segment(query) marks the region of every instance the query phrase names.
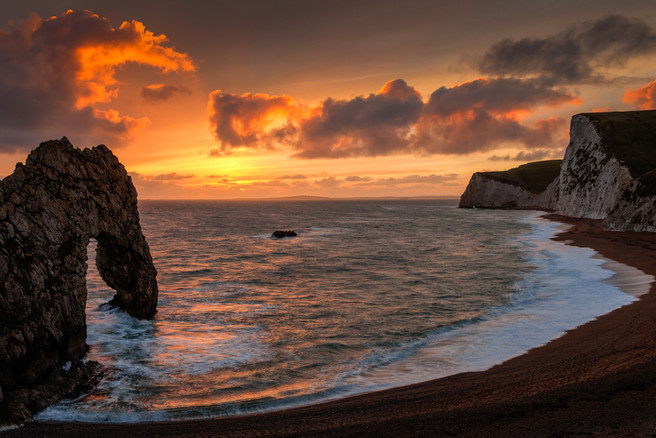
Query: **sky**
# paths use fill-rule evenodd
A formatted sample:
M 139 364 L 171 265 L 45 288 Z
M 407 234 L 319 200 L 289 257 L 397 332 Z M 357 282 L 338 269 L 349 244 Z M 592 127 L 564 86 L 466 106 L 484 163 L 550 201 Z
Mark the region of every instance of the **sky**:
M 107 144 L 130 173 L 141 199 L 219 199 L 300 196 L 352 197 L 460 196 L 474 171 L 507 169 L 529 161 L 561 158 L 568 143 L 569 120 L 578 112 L 656 109 L 656 4 L 653 0 L 449 1 L 436 0 L 376 1 L 242 0 L 238 1 L 122 0 L 0 0 L 0 177 L 5 177 L 42 141 L 66 136 L 77 148 Z

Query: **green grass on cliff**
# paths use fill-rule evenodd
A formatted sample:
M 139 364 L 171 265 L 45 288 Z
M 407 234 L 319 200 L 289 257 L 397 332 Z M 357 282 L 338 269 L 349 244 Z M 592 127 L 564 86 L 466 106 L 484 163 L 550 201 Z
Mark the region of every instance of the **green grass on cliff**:
M 633 177 L 639 179 L 641 185 L 638 190 L 642 196 L 656 195 L 656 109 L 647 111 L 608 112 L 602 113 L 588 113 L 582 114 L 595 122 L 604 135 L 605 145 L 609 154 L 625 164 L 630 171 Z
M 521 186 L 530 192 L 536 194 L 542 193 L 553 180 L 559 176 L 561 160 L 548 160 L 543 161 L 528 163 L 515 168 L 504 171 L 480 172 L 483 175 L 495 180 L 509 184 Z

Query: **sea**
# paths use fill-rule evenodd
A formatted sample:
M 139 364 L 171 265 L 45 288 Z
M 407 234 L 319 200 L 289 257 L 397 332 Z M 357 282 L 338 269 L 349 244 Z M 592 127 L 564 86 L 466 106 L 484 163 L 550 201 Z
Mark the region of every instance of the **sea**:
M 190 201 L 139 201 L 140 221 L 158 271 L 159 296 L 158 311 L 154 320 L 138 320 L 117 309 L 102 305 L 115 294 L 100 278 L 95 267 L 95 242 L 89 244 L 87 317 L 89 350 L 86 359 L 101 362 L 103 375 L 94 391 L 73 400 L 64 400 L 40 413 L 35 419 L 93 422 L 134 422 L 237 415 L 298 406 L 432 379 L 466 371 L 483 370 L 552 340 L 564 332 L 630 302 L 646 291 L 652 278 L 625 266 L 613 268 L 593 251 L 550 240 L 564 225 L 541 218 L 539 211 L 459 209 L 455 199 L 362 200 Z M 271 237 L 274 230 L 294 230 L 298 236 L 279 239 Z

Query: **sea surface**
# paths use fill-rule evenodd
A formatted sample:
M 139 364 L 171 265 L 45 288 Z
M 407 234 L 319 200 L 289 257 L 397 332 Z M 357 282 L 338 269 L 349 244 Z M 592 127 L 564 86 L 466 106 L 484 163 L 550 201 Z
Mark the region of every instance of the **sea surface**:
M 89 244 L 88 293 L 88 358 L 104 364 L 104 378 L 91 394 L 58 403 L 40 414 L 37 419 L 124 422 L 230 415 L 295 406 L 434 378 L 468 370 L 482 370 L 538 346 L 567 330 L 636 299 L 608 281 L 614 275 L 590 249 L 573 247 L 550 240 L 560 225 L 540 218 L 539 212 L 496 210 L 458 209 L 456 200 L 287 201 L 140 201 L 141 223 L 158 271 L 159 299 L 157 318 L 143 322 L 102 304 L 114 296 L 95 269 L 95 243 Z M 274 230 L 296 230 L 298 237 L 279 239 L 270 237 Z

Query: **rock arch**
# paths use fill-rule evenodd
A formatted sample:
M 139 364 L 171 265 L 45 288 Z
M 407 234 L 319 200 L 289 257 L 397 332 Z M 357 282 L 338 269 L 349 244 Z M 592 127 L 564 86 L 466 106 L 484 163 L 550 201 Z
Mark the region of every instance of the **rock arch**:
M 156 312 L 158 290 L 155 270 L 148 245 L 141 231 L 137 206 L 137 193 L 125 169 L 105 145 L 82 150 L 76 148 L 65 138 L 43 143 L 29 154 L 25 164 L 18 163 L 13 174 L 0 181 L 0 371 L 0 423 L 19 419 L 39 410 L 72 390 L 77 384 L 70 379 L 81 381 L 89 377 L 91 371 L 80 362 L 87 349 L 85 308 L 87 296 L 86 281 L 87 246 L 91 237 L 98 241 L 96 264 L 104 281 L 117 292 L 110 303 L 138 318 L 152 318 Z

